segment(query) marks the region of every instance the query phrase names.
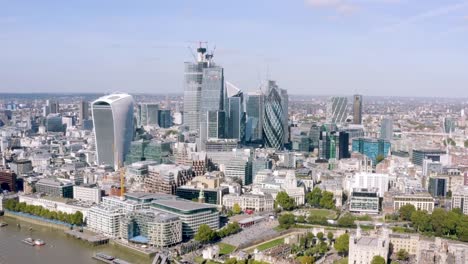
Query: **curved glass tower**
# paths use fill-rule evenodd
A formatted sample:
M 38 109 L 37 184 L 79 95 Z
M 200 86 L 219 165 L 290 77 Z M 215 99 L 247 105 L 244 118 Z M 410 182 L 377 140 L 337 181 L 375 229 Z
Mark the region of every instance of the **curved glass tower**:
M 110 165 L 117 169 L 123 164 L 125 156 L 128 153 L 133 136 L 134 131 L 133 104 L 133 96 L 126 94 L 118 93 L 101 97 L 92 103 L 92 108 L 94 131 L 95 136 L 97 165 Z
M 275 82 L 269 80 L 268 88 L 268 92 L 265 99 L 265 109 L 263 125 L 265 146 L 278 149 L 281 149 L 283 146 L 285 134 L 284 127 L 284 108 L 282 103 L 282 99 L 281 92 Z

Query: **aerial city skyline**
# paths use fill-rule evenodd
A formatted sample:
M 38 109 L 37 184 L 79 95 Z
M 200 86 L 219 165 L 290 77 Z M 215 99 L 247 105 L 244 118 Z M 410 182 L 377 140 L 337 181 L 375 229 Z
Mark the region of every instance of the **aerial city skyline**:
M 214 1 L 101 1 L 57 2 L 14 1 L 0 6 L 0 111 L 0 264 L 20 263 L 117 264 L 452 264 L 468 263 L 468 116 L 466 29 L 468 1 L 332 0 L 226 2 Z
M 214 49 L 219 62 L 230 73 L 225 77 L 247 92 L 254 91 L 271 75 L 292 95 L 342 95 L 363 94 L 369 96 L 392 96 L 467 97 L 466 88 L 468 81 L 464 69 L 468 67 L 466 47 L 468 2 L 459 0 L 413 2 L 401 0 L 351 1 L 337 0 L 275 1 L 238 1 L 234 3 L 177 1 L 165 2 L 143 0 L 136 4 L 120 0 L 96 2 L 90 0 L 63 3 L 47 0 L 40 3 L 28 1 L 10 1 L 4 5 L 0 14 L 2 62 L 0 66 L 1 92 L 100 92 L 127 91 L 135 93 L 162 93 L 168 91 L 182 93 L 184 80 L 179 73 L 183 66 L 180 61 L 192 61 L 192 54 L 187 48 L 196 49 L 199 41 L 208 41 L 210 51 Z

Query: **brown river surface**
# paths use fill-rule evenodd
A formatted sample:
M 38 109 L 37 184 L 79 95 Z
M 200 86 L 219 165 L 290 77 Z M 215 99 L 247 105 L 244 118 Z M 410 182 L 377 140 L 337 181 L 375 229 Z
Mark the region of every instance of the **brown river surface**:
M 151 263 L 150 259 L 133 254 L 131 251 L 123 250 L 112 245 L 92 246 L 66 235 L 63 230 L 39 225 L 9 217 L 0 216 L 0 222 L 5 222 L 9 225 L 5 227 L 0 227 L 0 264 L 91 264 L 104 263 L 91 258 L 96 252 L 103 252 L 129 262 L 136 264 L 144 264 Z M 20 241 L 28 237 L 35 239 L 43 239 L 47 244 L 41 247 L 28 245 Z M 19 223 L 21 227 L 16 226 Z

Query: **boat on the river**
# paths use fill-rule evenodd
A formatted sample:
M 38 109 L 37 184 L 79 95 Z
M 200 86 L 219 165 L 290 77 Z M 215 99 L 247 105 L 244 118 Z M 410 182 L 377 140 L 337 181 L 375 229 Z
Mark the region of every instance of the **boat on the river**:
M 111 264 L 131 264 L 131 263 L 114 257 L 101 252 L 94 254 L 93 258 L 100 261 Z
M 35 240 L 35 239 L 28 237 L 30 238 L 23 239 L 22 242 L 31 246 L 41 246 L 45 245 L 45 242 L 43 240 L 39 239 Z
M 31 246 L 34 246 L 34 239 L 30 238 L 25 238 L 27 239 L 23 239 L 22 242 Z
M 41 246 L 45 245 L 45 242 L 43 240 L 39 239 L 38 239 L 34 241 L 34 245 L 37 246 Z

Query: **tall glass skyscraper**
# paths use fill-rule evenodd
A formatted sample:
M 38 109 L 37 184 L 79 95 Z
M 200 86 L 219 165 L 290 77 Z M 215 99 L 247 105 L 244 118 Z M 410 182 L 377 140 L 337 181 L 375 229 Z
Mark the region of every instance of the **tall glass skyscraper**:
M 138 106 L 138 117 L 139 125 L 142 126 L 154 126 L 158 125 L 158 114 L 159 106 L 158 104 L 150 103 L 143 103 Z
M 207 123 L 206 121 L 207 127 L 207 139 L 219 139 L 226 138 L 226 115 L 225 111 L 219 111 L 213 110 L 207 112 Z
M 382 119 L 381 124 L 380 138 L 385 140 L 390 141 L 393 139 L 393 120 L 390 118 L 385 117 L 385 118 Z
M 377 158 L 380 156 L 386 158 L 390 154 L 391 144 L 389 141 L 383 139 L 367 138 L 357 138 L 352 141 L 352 152 L 358 152 L 367 156 L 373 161 L 374 167 L 377 163 Z
M 110 165 L 117 169 L 123 164 L 125 156 L 128 153 L 134 132 L 133 103 L 133 96 L 121 93 L 117 93 L 101 97 L 92 103 L 93 120 L 96 148 L 97 162 L 99 165 L 103 164 Z
M 263 126 L 264 104 L 264 96 L 261 92 L 257 93 L 248 94 L 246 102 L 246 141 L 252 142 L 257 141 L 261 141 L 263 138 Z
M 242 142 L 245 140 L 245 130 L 246 116 L 244 104 L 244 95 L 242 91 L 233 85 L 226 81 L 226 91 L 227 101 L 226 105 L 227 119 L 227 137 L 235 139 Z
M 200 106 L 201 94 L 203 75 L 203 68 L 206 64 L 200 61 L 196 63 L 186 62 L 185 64 L 184 97 L 183 121 L 184 125 L 188 127 L 190 131 L 195 131 L 199 129 L 200 125 Z
M 345 97 L 331 97 L 328 102 L 327 105 L 327 122 L 332 123 L 338 124 L 342 124 L 345 123 L 347 116 L 347 98 Z
M 185 78 L 184 101 L 184 124 L 192 131 L 200 131 L 200 124 L 206 125 L 208 111 L 215 111 L 224 110 L 224 102 L 225 98 L 224 89 L 224 75 L 223 68 L 214 64 L 212 61 L 212 54 L 206 54 L 206 48 L 201 47 L 197 49 L 198 55 L 196 63 L 188 62 L 185 63 Z M 205 135 L 201 135 L 203 141 Z
M 353 124 L 362 124 L 362 95 L 359 95 L 357 94 L 353 96 Z
M 269 147 L 278 149 L 282 149 L 284 145 L 285 138 L 284 123 L 284 109 L 281 93 L 281 91 L 278 87 L 274 81 L 268 81 L 268 90 L 265 101 L 265 109 L 264 118 L 263 122 L 264 140 L 266 147 Z

